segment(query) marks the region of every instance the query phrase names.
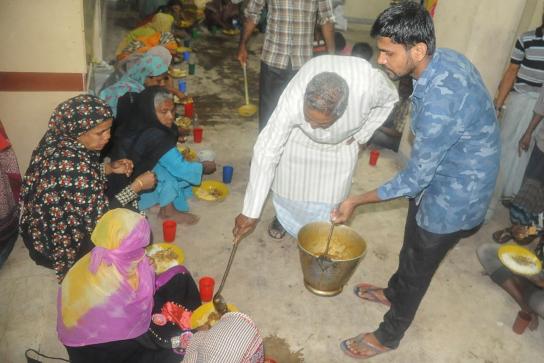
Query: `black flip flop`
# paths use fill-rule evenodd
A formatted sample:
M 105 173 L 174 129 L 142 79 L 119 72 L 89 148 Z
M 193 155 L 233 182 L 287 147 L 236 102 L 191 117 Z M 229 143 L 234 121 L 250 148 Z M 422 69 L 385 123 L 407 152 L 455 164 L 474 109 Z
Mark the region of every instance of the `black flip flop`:
M 506 228 L 501 230 L 497 231 L 492 234 L 492 237 L 495 242 L 499 244 L 503 244 L 513 239 L 513 237 L 511 233 L 511 228 Z
M 268 228 L 268 232 L 269 236 L 273 238 L 278 240 L 283 239 L 286 233 L 286 231 L 283 227 L 279 221 L 276 216 L 275 216 Z

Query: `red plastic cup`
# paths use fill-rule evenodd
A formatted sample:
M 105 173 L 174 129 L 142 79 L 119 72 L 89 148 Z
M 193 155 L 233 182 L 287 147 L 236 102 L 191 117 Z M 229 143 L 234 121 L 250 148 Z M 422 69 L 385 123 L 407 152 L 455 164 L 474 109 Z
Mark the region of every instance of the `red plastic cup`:
M 200 143 L 202 142 L 203 134 L 203 129 L 198 127 L 193 129 L 193 135 L 194 143 Z
M 184 104 L 184 115 L 187 117 L 192 118 L 194 114 L 194 106 L 193 102 L 188 102 Z
M 375 166 L 376 165 L 380 154 L 379 150 L 378 150 L 375 149 L 370 152 L 370 156 L 369 163 L 371 166 Z
M 202 302 L 208 302 L 212 300 L 214 291 L 214 286 L 215 282 L 213 278 L 208 276 L 205 276 L 199 279 L 199 287 L 200 295 Z
M 175 239 L 177 223 L 175 221 L 171 220 L 165 220 L 163 223 L 163 237 L 165 242 L 173 242 Z
M 520 335 L 524 333 L 524 332 L 531 322 L 532 318 L 531 314 L 528 313 L 523 311 L 519 311 L 515 321 L 512 328 L 515 333 Z

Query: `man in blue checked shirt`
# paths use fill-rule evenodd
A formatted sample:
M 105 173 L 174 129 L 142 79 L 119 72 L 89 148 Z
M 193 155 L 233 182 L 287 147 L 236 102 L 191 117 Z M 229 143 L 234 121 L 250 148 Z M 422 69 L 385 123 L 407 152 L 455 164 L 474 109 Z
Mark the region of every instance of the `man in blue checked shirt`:
M 494 189 L 499 167 L 500 144 L 499 131 L 493 103 L 476 68 L 462 55 L 450 49 L 435 49 L 435 37 L 432 19 L 427 11 L 415 2 L 402 2 L 383 11 L 372 27 L 371 35 L 376 38 L 379 51 L 378 62 L 393 80 L 409 74 L 414 78 L 412 129 L 415 136 L 411 157 L 405 168 L 392 179 L 376 189 L 361 195 L 348 197 L 330 216 L 337 223 L 346 223 L 357 206 L 400 197 L 409 197 L 409 206 L 398 269 L 390 279 L 387 288 L 381 288 L 363 282 L 354 289 L 360 299 L 381 303 L 390 307 L 378 329 L 343 341 L 340 346 L 346 354 L 355 358 L 367 358 L 397 348 L 401 339 L 411 323 L 435 272 L 448 251 L 464 238 L 475 232 L 483 221 Z

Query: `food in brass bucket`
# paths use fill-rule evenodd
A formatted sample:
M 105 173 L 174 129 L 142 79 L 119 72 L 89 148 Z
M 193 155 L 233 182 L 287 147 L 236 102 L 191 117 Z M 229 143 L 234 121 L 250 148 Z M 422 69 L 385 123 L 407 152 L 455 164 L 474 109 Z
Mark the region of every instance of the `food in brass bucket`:
M 331 259 L 332 260 L 344 260 L 352 258 L 351 255 L 350 251 L 347 249 L 346 245 L 339 243 L 335 243 L 335 239 L 333 237 L 330 244 L 328 253 L 326 255 L 323 253 L 318 254 L 317 257 L 319 257 L 323 256 Z M 326 241 L 324 241 L 323 246 L 323 252 L 325 249 Z
M 304 226 L 298 233 L 298 241 L 299 253 L 303 276 L 304 286 L 311 292 L 320 296 L 333 296 L 339 294 L 352 275 L 365 254 L 367 246 L 363 238 L 354 230 L 344 225 L 335 225 L 331 238 L 328 253 L 324 256 L 331 227 L 330 222 L 313 222 Z

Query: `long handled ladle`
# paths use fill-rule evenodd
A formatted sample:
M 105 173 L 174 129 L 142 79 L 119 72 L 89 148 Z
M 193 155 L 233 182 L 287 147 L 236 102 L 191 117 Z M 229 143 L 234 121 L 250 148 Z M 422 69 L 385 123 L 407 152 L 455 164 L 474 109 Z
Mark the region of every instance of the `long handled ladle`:
M 238 245 L 238 241 L 234 241 L 233 246 L 228 262 L 227 266 L 222 278 L 221 283 L 219 288 L 213 297 L 213 304 L 216 311 L 221 316 L 228 312 L 228 308 L 224 298 L 222 297 L 221 293 L 230 270 Z
M 335 223 L 333 222 L 331 222 L 331 226 L 329 230 L 325 252 L 321 255 L 317 259 L 320 266 L 323 266 L 323 262 L 328 261 L 330 261 L 330 256 L 329 258 L 328 253 L 330 245 L 331 237 L 332 237 L 335 225 Z
M 257 107 L 249 102 L 248 88 L 247 75 L 246 67 L 246 63 L 242 64 L 244 79 L 245 103 L 245 104 L 241 106 L 238 110 L 240 115 L 243 117 L 250 117 L 254 115 L 257 111 Z

